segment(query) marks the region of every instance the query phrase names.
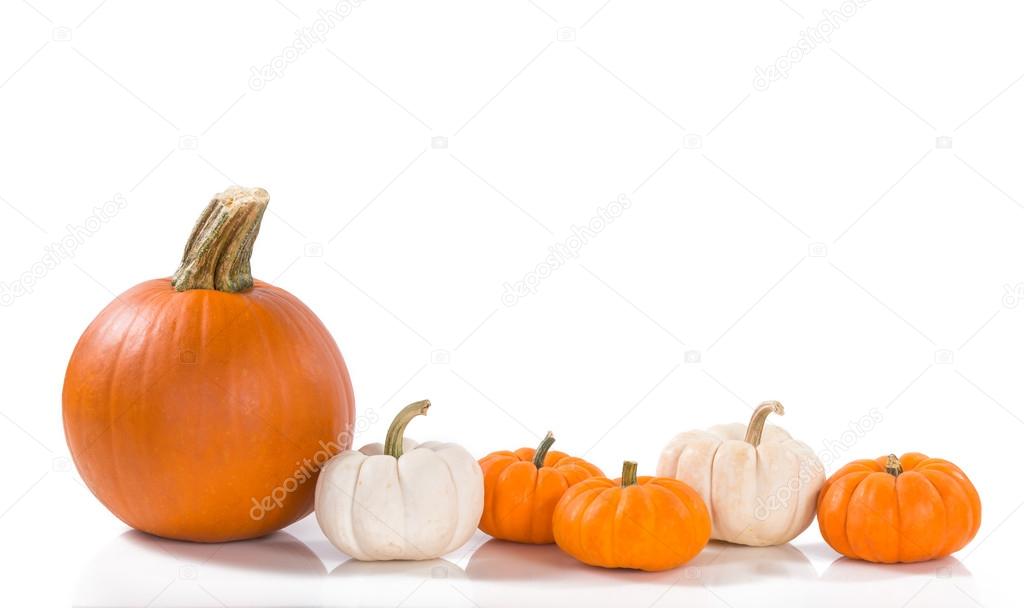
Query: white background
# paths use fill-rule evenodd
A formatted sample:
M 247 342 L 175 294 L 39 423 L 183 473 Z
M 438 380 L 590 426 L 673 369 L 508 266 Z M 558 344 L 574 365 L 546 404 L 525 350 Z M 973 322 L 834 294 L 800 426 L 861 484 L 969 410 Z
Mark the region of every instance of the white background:
M 485 606 L 560 603 L 723 606 L 848 602 L 884 606 L 1009 605 L 1015 596 L 1024 493 L 1015 456 L 1024 427 L 1021 338 L 1024 322 L 1023 56 L 1020 3 L 874 0 L 837 19 L 840 1 L 676 2 L 427 2 L 368 0 L 339 21 L 298 0 L 146 5 L 115 0 L 95 4 L 30 0 L 0 7 L 0 282 L 16 287 L 71 226 L 93 225 L 97 207 L 121 194 L 127 203 L 0 310 L 5 397 L 0 404 L 0 593 L 7 604 L 179 605 L 344 604 Z M 310 518 L 281 535 L 222 548 L 162 542 L 131 533 L 93 498 L 71 467 L 60 422 L 63 369 L 81 330 L 118 292 L 173 271 L 193 222 L 211 195 L 234 183 L 266 187 L 272 196 L 253 260 L 254 274 L 302 297 L 331 330 L 348 362 L 363 426 L 357 444 L 380 440 L 392 413 L 407 402 L 430 397 L 435 407 L 409 429 L 411 437 L 458 440 L 476 455 L 530 444 L 554 429 L 560 448 L 587 457 L 613 475 L 626 457 L 651 474 L 662 444 L 677 431 L 746 419 L 757 401 L 779 398 L 788 410 L 777 422 L 820 452 L 833 472 L 841 461 L 916 450 L 955 461 L 971 476 L 984 501 L 983 525 L 972 545 L 943 562 L 891 567 L 849 563 L 823 544 L 815 524 L 790 546 L 759 551 L 713 544 L 688 567 L 654 576 L 581 567 L 555 549 L 507 547 L 479 536 L 442 564 L 357 564 L 330 547 Z M 621 195 L 630 207 L 510 307 L 504 285 L 527 279 L 550 252 Z M 324 39 L 293 53 L 297 30 L 322 26 Z M 787 77 L 755 87 L 757 68 L 784 67 Z M 829 39 L 793 50 L 810 29 Z M 255 82 L 252 73 L 277 64 L 278 77 Z M 882 420 L 866 430 L 856 422 L 873 413 Z

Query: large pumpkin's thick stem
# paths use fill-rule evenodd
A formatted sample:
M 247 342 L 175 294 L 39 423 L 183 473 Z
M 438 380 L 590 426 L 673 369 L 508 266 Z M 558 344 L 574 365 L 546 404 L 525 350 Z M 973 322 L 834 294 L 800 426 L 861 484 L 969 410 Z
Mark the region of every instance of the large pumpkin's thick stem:
M 549 431 L 544 438 L 536 450 L 533 460 L 533 464 L 539 469 L 543 467 L 546 456 L 549 450 L 555 441 L 555 439 L 551 431 Z
M 638 464 L 634 461 L 625 461 L 623 464 L 621 479 L 621 486 L 626 487 L 638 484 L 637 475 Z
M 754 411 L 748 424 L 747 431 L 745 437 L 746 442 L 756 447 L 760 444 L 766 420 L 769 414 L 784 415 L 784 409 L 781 403 L 777 401 L 767 401 L 760 404 Z
M 399 459 L 403 455 L 404 437 L 404 433 L 405 429 L 411 420 L 416 417 L 422 415 L 426 415 L 431 404 L 429 400 L 423 400 L 411 404 L 402 409 L 395 417 L 388 430 L 385 441 L 384 448 L 384 453 L 392 456 Z
M 890 454 L 887 458 L 886 468 L 885 466 L 886 473 L 890 474 L 896 477 L 903 473 L 903 467 L 898 457 L 894 454 Z
M 177 291 L 196 289 L 209 289 L 227 292 L 238 292 L 250 289 L 253 284 L 250 266 L 253 245 L 258 234 L 262 218 L 269 201 L 269 194 L 262 188 L 231 187 L 213 198 L 199 218 L 187 243 L 181 264 L 173 276 L 172 284 Z

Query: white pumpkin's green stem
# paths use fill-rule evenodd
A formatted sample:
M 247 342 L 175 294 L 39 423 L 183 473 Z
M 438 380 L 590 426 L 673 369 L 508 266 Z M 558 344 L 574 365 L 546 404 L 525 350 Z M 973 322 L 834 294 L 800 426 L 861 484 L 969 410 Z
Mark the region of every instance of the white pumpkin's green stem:
M 781 403 L 777 401 L 767 401 L 760 404 L 754 411 L 748 424 L 747 431 L 745 437 L 746 442 L 756 447 L 760 444 L 765 424 L 768 416 L 773 413 L 779 415 L 784 415 L 784 409 Z
M 898 457 L 894 454 L 889 454 L 887 460 L 885 471 L 887 473 L 897 477 L 904 472 L 902 465 Z
M 555 439 L 551 431 L 548 431 L 544 438 L 536 450 L 533 460 L 534 465 L 539 469 L 543 467 L 546 456 L 549 450 L 555 441 Z
M 392 456 L 399 459 L 403 455 L 404 435 L 405 429 L 411 420 L 416 417 L 422 415 L 426 415 L 431 404 L 429 400 L 423 400 L 411 404 L 402 409 L 395 417 L 388 430 L 385 441 L 384 448 L 384 453 Z
M 624 461 L 622 470 L 621 481 L 621 486 L 626 487 L 638 484 L 637 476 L 638 464 L 634 461 Z
M 172 277 L 172 285 L 178 291 L 205 289 L 227 292 L 240 292 L 250 289 L 253 285 L 250 263 L 254 243 L 259 231 L 261 221 L 269 201 L 269 194 L 262 188 L 231 187 L 213 198 L 199 218 L 187 243 L 181 264 Z

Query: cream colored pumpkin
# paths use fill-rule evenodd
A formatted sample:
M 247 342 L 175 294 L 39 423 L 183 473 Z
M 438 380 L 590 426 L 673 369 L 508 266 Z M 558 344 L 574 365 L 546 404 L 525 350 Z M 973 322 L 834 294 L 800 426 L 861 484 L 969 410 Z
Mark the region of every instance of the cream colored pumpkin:
M 674 477 L 690 485 L 701 495 L 710 512 L 712 521 L 712 538 L 745 545 L 762 546 L 783 544 L 793 539 L 809 526 L 814 517 L 817 496 L 824 481 L 824 467 L 812 449 L 777 426 L 764 424 L 770 413 L 782 415 L 785 409 L 778 401 L 770 401 L 761 404 L 754 412 L 748 425 L 736 424 L 719 425 L 704 431 L 698 430 L 681 433 L 672 439 L 662 452 L 656 475 Z
M 359 560 L 419 560 L 436 558 L 461 546 L 472 536 L 479 523 L 483 507 L 483 476 L 476 459 L 465 449 L 455 444 L 432 442 L 418 444 L 403 437 L 405 427 L 414 416 L 425 414 L 430 405 L 429 401 L 421 401 L 406 407 L 397 415 L 388 432 L 385 444 L 370 444 L 357 451 L 350 450 L 333 457 L 320 472 L 316 488 L 315 509 L 317 520 L 324 534 L 339 549 Z

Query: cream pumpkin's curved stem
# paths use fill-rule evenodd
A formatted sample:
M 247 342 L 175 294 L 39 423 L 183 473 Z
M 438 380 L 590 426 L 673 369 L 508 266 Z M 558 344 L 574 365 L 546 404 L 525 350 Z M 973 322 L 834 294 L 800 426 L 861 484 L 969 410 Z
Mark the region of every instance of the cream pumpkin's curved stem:
M 547 454 L 555 441 L 552 431 L 548 431 L 544 438 L 535 451 L 533 462 L 537 469 L 542 468 Z
M 270 197 L 267 191 L 261 188 L 232 187 L 214 197 L 200 216 L 187 243 L 181 263 L 172 278 L 172 285 L 178 292 L 196 289 L 206 289 L 232 293 L 246 291 L 253 286 L 250 262 L 254 244 Z
M 405 429 L 411 420 L 416 417 L 422 415 L 426 415 L 431 404 L 429 400 L 423 400 L 411 404 L 402 409 L 395 417 L 388 430 L 385 441 L 384 448 L 384 453 L 392 456 L 399 459 L 403 454 L 404 435 Z
M 904 472 L 901 462 L 898 457 L 894 454 L 888 454 L 887 461 L 885 468 L 886 473 L 897 477 Z
M 634 461 L 625 461 L 623 464 L 621 480 L 621 486 L 625 487 L 638 484 L 637 475 L 638 464 Z
M 747 431 L 744 440 L 748 443 L 756 447 L 760 444 L 766 420 L 769 414 L 784 415 L 784 409 L 781 403 L 777 401 L 767 401 L 760 404 L 754 411 L 748 424 Z

